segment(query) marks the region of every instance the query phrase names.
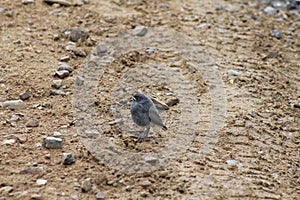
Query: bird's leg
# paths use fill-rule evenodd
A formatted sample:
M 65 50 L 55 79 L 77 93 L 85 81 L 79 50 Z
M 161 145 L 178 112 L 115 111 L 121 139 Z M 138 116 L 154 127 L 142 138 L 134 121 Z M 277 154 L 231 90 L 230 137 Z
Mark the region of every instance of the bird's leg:
M 150 126 L 148 126 L 138 138 L 137 142 L 141 142 L 145 140 L 148 136 L 148 134 L 150 130 Z

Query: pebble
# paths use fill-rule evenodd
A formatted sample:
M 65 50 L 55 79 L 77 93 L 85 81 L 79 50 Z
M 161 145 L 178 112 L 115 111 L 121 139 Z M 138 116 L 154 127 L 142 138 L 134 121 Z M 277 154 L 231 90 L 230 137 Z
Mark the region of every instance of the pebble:
M 63 79 L 69 76 L 70 72 L 67 70 L 60 70 L 56 71 L 54 76 L 57 77 L 61 78 L 62 79 Z
M 68 51 L 75 51 L 76 47 L 74 43 L 70 44 L 69 44 L 64 47 L 65 50 Z
M 63 165 L 70 165 L 74 163 L 75 163 L 76 159 L 73 157 L 72 153 L 63 153 L 62 156 L 62 161 Z
M 75 84 L 78 86 L 82 86 L 84 83 L 84 78 L 80 76 L 77 76 L 75 80 Z
M 87 192 L 91 190 L 92 188 L 91 179 L 90 178 L 86 178 L 86 179 L 82 181 L 81 185 L 81 189 L 83 192 Z
M 181 101 L 177 98 L 173 98 L 169 100 L 166 104 L 168 107 L 171 107 L 176 105 Z
M 36 185 L 41 186 L 46 184 L 47 182 L 48 181 L 43 179 L 40 179 L 36 180 Z
M 14 121 L 18 121 L 20 119 L 19 116 L 15 115 L 12 115 L 11 119 L 9 120 Z
M 99 185 L 102 185 L 100 184 L 106 183 L 107 179 L 106 175 L 101 173 L 97 174 L 97 176 L 95 178 L 95 183 Z
M 37 175 L 41 175 L 45 173 L 45 171 L 43 167 L 31 167 L 27 168 L 23 170 L 22 170 L 18 173 L 22 174 L 26 174 Z
M 52 87 L 56 89 L 59 89 L 62 85 L 62 80 L 53 80 L 52 83 Z
M 30 198 L 30 200 L 42 200 L 43 199 L 41 194 L 32 194 Z
M 264 11 L 266 14 L 271 15 L 275 14 L 277 11 L 277 10 L 270 6 L 269 6 L 265 8 Z
M 104 195 L 102 192 L 98 192 L 96 195 L 96 199 L 104 199 L 105 196 Z
M 35 146 L 38 147 L 42 147 L 42 143 L 36 143 Z
M 5 9 L 0 7 L 0 14 L 5 11 Z
M 282 39 L 282 37 L 280 31 L 276 29 L 274 29 L 273 31 L 272 29 L 272 34 L 278 39 Z
M 150 55 L 151 54 L 156 50 L 155 48 L 151 47 L 150 47 L 146 49 L 146 54 Z
M 227 71 L 227 75 L 230 76 L 237 76 L 241 75 L 241 72 L 234 70 L 231 69 Z
M 20 143 L 24 143 L 28 140 L 27 139 L 26 135 L 22 135 L 24 134 L 20 135 L 16 135 L 16 137 Z
M 26 104 L 20 99 L 18 100 L 11 100 L 3 102 L 3 108 L 6 108 L 14 110 L 19 109 L 24 109 L 26 108 Z
M 33 0 L 22 0 L 22 4 L 26 4 L 24 5 L 29 4 L 34 4 L 36 2 Z
M 78 42 L 80 40 L 86 40 L 89 36 L 88 32 L 80 28 L 77 28 L 73 29 L 70 33 L 70 40 L 73 42 Z
M 56 131 L 56 132 L 53 133 L 53 136 L 56 137 L 61 137 L 62 135 L 62 133 Z
M 58 67 L 57 71 L 61 71 L 66 70 L 70 73 L 72 73 L 74 69 L 70 67 L 67 63 L 59 63 L 59 67 Z
M 154 157 L 150 156 L 145 156 L 144 159 L 147 163 L 149 163 L 153 165 L 156 165 L 158 163 L 158 159 Z
M 96 50 L 96 54 L 99 56 L 100 56 L 107 52 L 107 47 L 103 44 L 101 44 L 97 46 Z
M 59 59 L 61 62 L 68 62 L 70 60 L 70 56 L 64 56 Z
M 167 4 L 160 4 L 160 8 L 164 9 L 168 9 L 169 7 L 169 5 Z
M 202 23 L 204 24 L 201 24 L 195 27 L 196 30 L 206 30 L 210 28 L 211 28 L 211 24 L 207 23 Z
M 50 95 L 63 95 L 66 93 L 62 90 L 58 90 L 52 89 L 50 91 Z
M 44 138 L 44 147 L 45 147 L 49 149 L 57 149 L 62 148 L 62 140 L 61 138 L 51 137 L 48 137 Z
M 73 51 L 74 53 L 74 55 L 81 57 L 86 57 L 87 55 L 85 51 L 79 48 L 78 48 Z
M 124 120 L 121 118 L 119 118 L 115 120 L 107 123 L 110 125 L 120 124 L 123 123 Z
M 136 26 L 132 31 L 132 33 L 133 35 L 142 37 L 145 36 L 148 30 L 147 29 L 145 26 Z
M 0 144 L 3 145 L 11 145 L 15 143 L 16 141 L 16 139 L 7 139 L 3 140 L 4 141 Z
M 234 160 L 228 160 L 225 162 L 229 165 L 235 165 L 236 163 L 236 161 Z
M 19 95 L 19 96 L 21 100 L 26 100 L 30 98 L 30 96 L 28 92 L 24 92 Z
M 7 11 L 6 14 L 7 17 L 11 17 L 11 19 L 14 15 L 14 12 L 12 11 Z
M 53 4 L 57 4 L 65 6 L 72 6 L 73 5 L 70 1 L 64 0 L 42 0 L 46 3 Z
M 39 125 L 39 121 L 36 119 L 32 118 L 28 120 L 25 125 L 27 126 L 25 127 L 38 127 Z

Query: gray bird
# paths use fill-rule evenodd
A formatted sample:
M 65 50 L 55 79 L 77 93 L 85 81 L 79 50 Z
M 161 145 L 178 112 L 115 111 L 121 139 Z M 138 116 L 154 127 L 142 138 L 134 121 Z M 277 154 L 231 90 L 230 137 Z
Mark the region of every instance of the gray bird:
M 132 119 L 137 125 L 142 126 L 147 128 L 144 131 L 139 137 L 137 141 L 140 142 L 147 138 L 149 131 L 151 126 L 155 125 L 160 126 L 163 130 L 167 130 L 167 128 L 162 121 L 154 104 L 150 98 L 144 94 L 138 93 L 133 96 L 133 100 L 131 104 L 130 109 Z

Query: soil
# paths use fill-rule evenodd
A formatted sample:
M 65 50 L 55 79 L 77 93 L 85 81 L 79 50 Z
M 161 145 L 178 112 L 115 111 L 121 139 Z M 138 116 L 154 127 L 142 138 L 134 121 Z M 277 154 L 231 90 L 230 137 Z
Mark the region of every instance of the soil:
M 0 4 L 0 49 L 0 124 L 0 199 L 137 199 L 300 199 L 300 137 L 299 132 L 300 100 L 300 36 L 299 10 L 288 11 L 283 8 L 270 16 L 263 11 L 267 5 L 256 1 L 185 1 L 181 0 L 133 1 L 114 0 L 108 1 L 74 1 L 69 5 L 40 1 L 2 0 Z M 135 125 L 130 118 L 129 108 L 132 95 L 137 92 L 143 92 L 155 99 L 162 119 L 169 128 L 166 132 L 154 126 L 151 130 L 149 140 L 139 143 L 135 142 L 142 128 Z M 62 78 L 61 94 L 56 95 L 53 80 L 61 79 L 53 75 L 63 62 L 73 69 L 69 76 Z M 62 149 L 48 149 L 42 146 L 45 137 L 52 136 L 56 131 L 63 140 Z M 29 99 L 23 98 L 27 108 L 17 109 L 5 109 L 2 102 L 19 99 L 24 92 L 29 93 Z M 73 154 L 77 162 L 69 165 L 62 165 L 62 156 L 65 152 Z M 133 35 L 132 30 L 141 25 L 146 27 L 147 33 L 142 36 Z M 280 30 L 281 37 L 275 37 L 274 29 Z M 39 179 L 47 180 L 46 184 L 36 184 Z M 38 121 L 37 125 L 29 126 L 33 121 Z

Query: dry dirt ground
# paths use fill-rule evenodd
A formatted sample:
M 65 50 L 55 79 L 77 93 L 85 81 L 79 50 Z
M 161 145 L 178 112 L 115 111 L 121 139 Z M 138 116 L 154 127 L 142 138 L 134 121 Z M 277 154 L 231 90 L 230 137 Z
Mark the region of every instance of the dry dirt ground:
M 25 3 L 20 0 L 0 0 L 0 102 L 19 99 L 22 93 L 26 92 L 31 96 L 24 101 L 26 108 L 14 109 L 0 107 L 0 199 L 163 199 L 300 199 L 300 137 L 299 132 L 300 100 L 300 66 L 299 13 L 281 10 L 272 15 L 265 14 L 263 10 L 268 5 L 253 1 L 185 1 L 181 0 L 133 1 L 118 0 L 104 1 L 91 0 L 75 5 L 46 4 L 41 0 Z M 140 129 L 131 122 L 129 108 L 131 95 L 140 90 L 169 105 L 169 109 L 160 113 L 169 128 L 166 132 L 153 128 L 149 142 L 137 143 L 135 136 Z M 53 80 L 60 79 L 54 75 L 61 62 L 66 63 L 75 70 L 68 76 L 62 79 L 62 95 L 53 95 Z M 60 132 L 63 141 L 61 149 L 48 149 L 41 145 L 45 137 L 53 136 L 54 132 Z M 90 35 L 72 43 L 69 34 L 75 27 L 85 31 Z M 64 152 L 72 153 L 77 162 L 63 166 L 61 157 Z M 145 36 L 134 36 L 131 31 L 139 24 L 149 28 Z M 31 127 L 28 123 L 32 118 L 38 121 L 38 127 Z M 279 30 L 282 38 L 276 38 L 271 31 L 275 29 Z M 46 184 L 37 185 L 39 179 L 47 180 Z

